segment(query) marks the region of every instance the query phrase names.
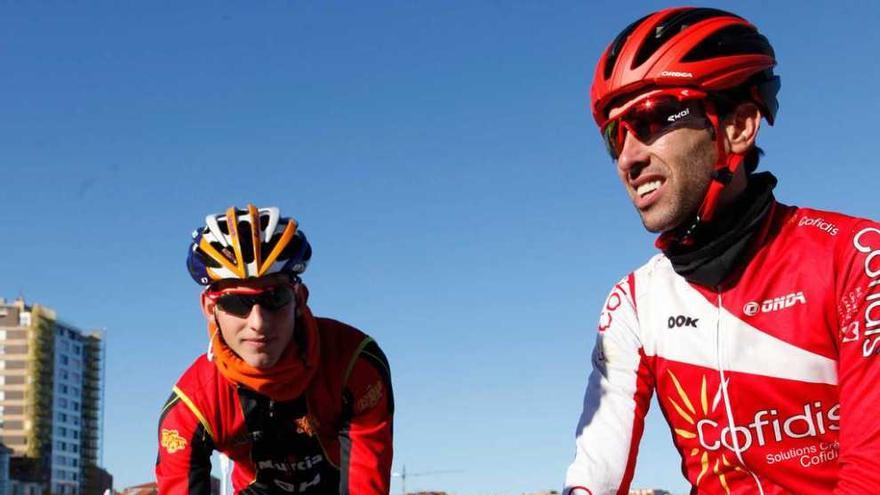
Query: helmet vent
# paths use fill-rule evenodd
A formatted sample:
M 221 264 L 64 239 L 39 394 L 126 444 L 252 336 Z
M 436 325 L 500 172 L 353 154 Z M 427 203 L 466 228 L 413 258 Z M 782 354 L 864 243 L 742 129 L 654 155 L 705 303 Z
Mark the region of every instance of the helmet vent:
M 286 246 L 279 257 L 282 260 L 303 260 L 308 261 L 311 256 L 311 247 L 307 242 L 303 242 L 303 238 L 298 235 Z
M 210 256 L 205 253 L 201 248 L 197 248 L 197 252 L 199 255 L 202 262 L 207 266 L 213 268 L 220 268 L 223 266 L 221 264 Z M 223 245 L 218 242 L 211 242 L 210 245 L 218 252 L 229 258 L 227 254 L 226 249 Z
M 646 38 L 635 57 L 633 63 L 632 68 L 636 68 L 642 64 L 670 39 L 679 33 L 691 26 L 707 19 L 718 17 L 738 17 L 733 14 L 719 9 L 704 8 L 696 8 L 682 11 L 681 11 L 662 21 L 654 28 L 653 35 Z
M 607 57 L 605 61 L 604 74 L 604 79 L 608 79 L 612 73 L 617 59 L 623 46 L 632 32 L 649 16 L 645 16 L 632 23 L 619 33 L 617 37 L 613 41 L 609 49 Z
M 695 62 L 718 57 L 748 54 L 762 54 L 775 58 L 774 52 L 767 39 L 752 27 L 743 25 L 733 25 L 719 30 L 708 37 L 688 52 L 683 58 L 682 62 Z
M 242 253 L 242 257 L 245 264 L 253 263 L 254 259 L 254 248 L 252 238 L 251 226 L 249 222 L 242 221 L 238 223 L 239 239 Z

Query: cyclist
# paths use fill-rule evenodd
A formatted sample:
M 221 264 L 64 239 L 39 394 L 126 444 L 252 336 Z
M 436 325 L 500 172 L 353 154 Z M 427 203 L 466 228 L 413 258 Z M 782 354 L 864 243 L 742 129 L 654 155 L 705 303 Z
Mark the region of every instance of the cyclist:
M 162 412 L 159 427 L 159 453 L 156 471 L 160 494 L 210 494 L 211 451 L 217 450 L 233 461 L 231 480 L 235 494 L 388 494 L 392 451 L 393 397 L 387 360 L 377 344 L 359 330 L 334 320 L 313 316 L 307 305 L 308 291 L 298 276 L 305 270 L 311 255 L 310 245 L 294 219 L 280 216 L 278 208 L 260 208 L 249 205 L 244 209 L 229 208 L 224 214 L 207 215 L 205 226 L 195 231 L 186 264 L 194 281 L 206 287 L 200 299 L 210 338 L 209 353 L 200 356 L 180 378 Z
M 645 415 L 655 389 L 693 494 L 880 494 L 880 471 L 874 466 L 880 454 L 880 324 L 880 224 L 842 214 L 784 205 L 773 198 L 774 176 L 755 172 L 761 152 L 755 143 L 762 117 L 773 125 L 777 111 L 778 76 L 774 75 L 775 54 L 767 39 L 748 21 L 731 13 L 709 8 L 670 8 L 647 15 L 622 31 L 605 50 L 596 68 L 591 91 L 592 110 L 618 174 L 646 229 L 659 234 L 656 245 L 662 251 L 614 286 L 601 313 L 583 409 L 577 430 L 576 455 L 566 475 L 566 494 L 627 494 L 633 473 Z

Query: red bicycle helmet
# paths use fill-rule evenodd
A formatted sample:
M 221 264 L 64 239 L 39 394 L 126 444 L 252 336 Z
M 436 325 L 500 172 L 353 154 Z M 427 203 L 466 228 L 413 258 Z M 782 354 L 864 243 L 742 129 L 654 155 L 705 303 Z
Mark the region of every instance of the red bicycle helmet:
M 771 73 L 776 63 L 775 54 L 767 39 L 751 23 L 736 15 L 719 9 L 683 7 L 662 10 L 644 17 L 625 28 L 606 49 L 597 64 L 591 91 L 592 112 L 598 125 L 603 125 L 607 119 L 608 110 L 624 98 L 650 89 L 666 87 L 692 87 L 714 94 L 746 85 L 751 97 L 772 126 L 778 106 L 776 97 L 779 87 L 779 78 Z
M 760 34 L 755 26 L 739 16 L 722 10 L 709 8 L 680 7 L 665 9 L 648 15 L 632 23 L 615 38 L 602 55 L 596 67 L 591 90 L 591 107 L 593 116 L 600 128 L 607 122 L 609 110 L 646 91 L 665 88 L 694 88 L 712 95 L 730 95 L 734 93 L 755 103 L 771 126 L 774 122 L 778 108 L 777 94 L 781 86 L 779 77 L 772 74 L 776 62 L 775 53 L 767 38 Z M 665 233 L 657 241 L 661 249 L 674 240 L 687 244 L 692 241 L 692 234 L 699 225 L 712 219 L 719 196 L 742 162 L 744 156 L 726 153 L 715 107 L 709 104 L 706 112 L 714 129 L 718 155 L 712 182 L 693 223 L 681 234 Z

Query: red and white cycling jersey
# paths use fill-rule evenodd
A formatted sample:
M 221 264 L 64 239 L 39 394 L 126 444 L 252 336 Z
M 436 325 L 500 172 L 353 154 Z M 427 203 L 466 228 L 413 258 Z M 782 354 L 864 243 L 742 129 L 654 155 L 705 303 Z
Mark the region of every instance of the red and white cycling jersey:
M 880 282 L 880 223 L 833 213 L 774 204 L 755 242 L 758 248 L 716 289 L 691 284 L 676 273 L 667 257 L 659 254 L 614 287 L 602 310 L 582 415 L 577 430 L 577 452 L 566 476 L 566 494 L 628 494 L 646 412 L 654 390 L 682 460 L 682 471 L 692 486 L 691 494 L 880 494 Z

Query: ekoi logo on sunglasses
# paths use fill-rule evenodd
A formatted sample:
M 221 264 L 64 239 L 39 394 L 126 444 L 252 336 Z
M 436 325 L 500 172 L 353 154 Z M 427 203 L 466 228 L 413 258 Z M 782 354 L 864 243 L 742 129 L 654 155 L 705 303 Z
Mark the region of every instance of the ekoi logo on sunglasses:
M 680 119 L 685 117 L 689 115 L 690 113 L 690 108 L 685 108 L 685 109 L 675 114 L 669 116 L 667 119 L 668 122 L 673 123 Z

